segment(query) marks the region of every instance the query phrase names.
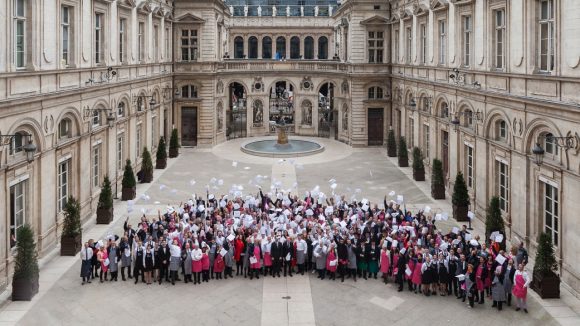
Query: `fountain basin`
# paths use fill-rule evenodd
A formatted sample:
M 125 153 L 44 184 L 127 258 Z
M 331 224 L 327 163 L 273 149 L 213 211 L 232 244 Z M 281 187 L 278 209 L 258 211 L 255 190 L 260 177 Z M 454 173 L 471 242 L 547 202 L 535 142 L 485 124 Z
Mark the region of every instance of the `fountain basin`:
M 245 153 L 252 155 L 266 157 L 282 157 L 280 158 L 306 156 L 316 154 L 324 151 L 324 146 L 318 142 L 307 140 L 289 139 L 287 144 L 278 144 L 276 137 L 271 139 L 263 139 L 245 142 L 245 143 L 241 145 L 241 150 Z

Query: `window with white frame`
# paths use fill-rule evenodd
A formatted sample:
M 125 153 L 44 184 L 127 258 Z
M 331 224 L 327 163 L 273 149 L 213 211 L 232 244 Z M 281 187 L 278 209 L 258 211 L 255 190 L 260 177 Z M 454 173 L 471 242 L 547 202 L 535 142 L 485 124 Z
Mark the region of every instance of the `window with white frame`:
M 473 127 L 473 112 L 469 109 L 468 109 L 464 111 L 463 116 L 464 123 L 463 126 L 466 127 L 470 128 Z
M 383 63 L 384 39 L 384 32 L 380 31 L 368 31 L 367 45 L 368 51 L 368 63 Z
M 421 63 L 426 64 L 427 60 L 427 48 L 428 44 L 427 39 L 427 31 L 426 24 L 421 24 L 420 27 L 420 33 L 421 41 L 420 45 L 421 51 Z
M 119 21 L 119 62 L 123 63 L 126 62 L 127 50 L 127 19 L 123 18 L 122 17 Z
M 497 188 L 498 193 L 497 194 L 499 198 L 500 208 L 503 212 L 508 212 L 509 202 L 509 167 L 507 164 L 497 160 L 497 182 L 498 190 Z
M 394 62 L 397 63 L 399 62 L 399 57 L 400 53 L 399 48 L 399 41 L 400 43 L 399 36 L 399 31 L 400 30 L 396 29 L 394 31 L 394 55 L 393 53 Z
M 558 188 L 554 186 L 547 183 L 543 183 L 544 191 L 543 209 L 544 217 L 544 231 L 550 235 L 555 246 L 559 246 L 559 199 Z
M 444 64 L 446 63 L 447 43 L 447 34 L 446 21 L 444 20 L 440 20 L 439 23 L 439 64 Z
M 143 22 L 139 22 L 138 27 L 138 59 L 140 62 L 144 60 L 145 50 L 145 25 Z
M 58 212 L 62 212 L 67 202 L 70 191 L 69 190 L 70 173 L 71 169 L 70 168 L 71 161 L 72 160 L 68 159 L 58 164 L 58 204 Z
M 93 127 L 97 127 L 100 126 L 101 122 L 101 112 L 98 110 L 93 110 L 92 115 L 92 125 Z
M 470 66 L 471 50 L 472 20 L 471 16 L 463 16 L 462 21 L 463 19 L 462 25 L 463 31 L 462 36 L 463 34 L 463 66 L 467 67 Z
M 373 87 L 369 87 L 368 92 L 368 99 L 383 99 L 383 90 L 381 87 L 375 86 Z
M 10 247 L 13 248 L 16 246 L 17 235 L 20 228 L 25 224 L 26 220 L 26 191 L 27 181 L 22 181 L 10 187 Z
M 10 142 L 9 153 L 11 155 L 15 155 L 23 152 L 23 148 L 25 140 L 25 133 L 21 131 L 15 133 Z
M 441 103 L 440 116 L 440 118 L 446 119 L 449 118 L 449 107 L 447 103 L 446 102 L 442 102 L 444 103 Z
M 469 188 L 473 188 L 474 184 L 474 156 L 473 147 L 469 146 L 470 145 L 465 145 L 465 151 L 466 159 L 465 163 L 466 167 L 466 181 L 467 185 Z
M 182 87 L 181 92 L 181 97 L 184 98 L 197 98 L 198 96 L 197 91 L 197 87 L 194 85 L 186 85 Z
M 14 50 L 14 64 L 16 68 L 24 68 L 26 65 L 26 52 L 27 48 L 26 44 L 27 24 L 27 12 L 26 8 L 27 4 L 27 0 L 14 0 L 13 26 Z
M 505 49 L 505 40 L 506 30 L 505 13 L 505 9 L 494 10 L 493 15 L 494 28 L 493 37 L 493 60 L 494 68 L 499 69 L 504 69 Z
M 555 57 L 554 53 L 555 43 L 555 34 L 554 11 L 554 0 L 542 0 L 540 3 L 539 35 L 539 43 L 540 41 L 539 51 L 540 71 L 546 72 L 550 72 L 554 70 L 554 65 Z
M 198 54 L 198 31 L 194 29 L 183 29 L 181 32 L 181 61 L 196 61 Z
M 68 6 L 62 6 L 61 9 L 61 59 L 64 65 L 69 65 L 71 53 L 71 18 L 72 8 Z
M 58 126 L 58 138 L 59 140 L 69 138 L 73 135 L 71 133 L 72 131 L 72 123 L 70 119 L 69 118 L 65 118 L 60 121 L 60 122 Z
M 124 133 L 122 133 L 117 136 L 117 154 L 116 152 L 117 168 L 118 170 L 122 170 L 124 166 Z
M 92 186 L 95 187 L 99 187 L 100 185 L 100 162 L 101 150 L 101 146 L 102 145 L 98 144 L 93 146 L 92 151 Z
M 95 20 L 94 24 L 95 28 L 94 32 L 95 44 L 94 52 L 95 56 L 95 63 L 101 63 L 104 59 L 104 15 L 101 13 L 95 13 Z
M 136 128 L 136 156 L 137 158 L 141 157 L 141 153 L 142 147 L 141 143 L 142 131 L 142 125 L 140 124 L 138 124 Z
M 406 30 L 406 59 L 407 63 L 411 63 L 412 61 L 412 29 L 411 27 L 407 27 Z
M 423 128 L 423 152 L 425 153 L 425 157 L 428 161 L 430 157 L 430 130 L 429 125 L 424 125 Z
M 547 133 L 543 135 L 545 153 L 553 156 L 557 156 L 558 154 L 558 150 L 556 142 L 552 133 Z
M 497 137 L 496 139 L 500 141 L 506 141 L 507 139 L 507 124 L 505 120 L 501 120 L 496 123 L 497 133 Z
M 117 117 L 120 118 L 124 117 L 126 113 L 126 109 L 125 102 L 120 102 L 117 107 Z

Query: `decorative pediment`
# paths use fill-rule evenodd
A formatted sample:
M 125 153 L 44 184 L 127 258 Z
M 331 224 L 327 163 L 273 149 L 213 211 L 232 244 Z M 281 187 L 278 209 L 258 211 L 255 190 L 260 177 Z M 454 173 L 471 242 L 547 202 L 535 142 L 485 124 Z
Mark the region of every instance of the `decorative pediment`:
M 415 15 L 419 17 L 428 14 L 430 9 L 429 8 L 426 4 L 422 3 L 420 4 L 419 4 L 418 8 L 415 14 Z
M 173 20 L 173 14 L 171 9 L 163 7 L 165 8 L 162 9 L 163 15 L 165 18 L 165 19 L 170 21 Z
M 376 15 L 372 17 L 371 17 L 360 22 L 361 25 L 385 25 L 389 23 L 389 22 L 386 18 Z
M 440 10 L 448 8 L 449 4 L 448 0 L 431 0 L 430 6 L 432 11 L 433 10 L 436 11 L 436 10 Z
M 148 14 L 152 12 L 153 12 L 153 8 L 150 3 L 146 1 L 143 1 L 137 5 L 137 7 L 138 11 L 143 12 Z
M 468 5 L 472 4 L 476 1 L 474 0 L 449 0 L 449 2 L 450 2 L 457 6 Z
M 116 3 L 118 3 L 118 6 L 123 6 L 121 7 L 129 8 L 131 9 L 136 7 L 136 0 L 120 0 Z
M 190 13 L 188 13 L 179 17 L 174 21 L 177 23 L 181 23 L 198 24 L 202 24 L 206 21 Z

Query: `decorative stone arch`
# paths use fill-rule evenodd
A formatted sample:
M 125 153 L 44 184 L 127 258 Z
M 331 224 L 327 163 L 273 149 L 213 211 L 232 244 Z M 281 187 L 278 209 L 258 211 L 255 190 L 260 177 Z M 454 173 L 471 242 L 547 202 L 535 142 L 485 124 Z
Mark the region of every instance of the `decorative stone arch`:
M 559 137 L 563 136 L 561 131 L 556 124 L 555 124 L 550 120 L 540 118 L 536 118 L 529 123 L 526 127 L 523 139 L 523 149 L 525 149 L 525 152 L 529 154 L 534 146 L 538 140 L 539 136 L 545 133 L 552 133 L 555 137 Z
M 6 134 L 15 134 L 20 131 L 24 131 L 31 135 L 33 143 L 37 146 L 36 153 L 40 153 L 46 146 L 45 139 L 42 135 L 42 128 L 39 122 L 31 118 L 25 117 L 16 121 L 11 127 Z
M 246 82 L 241 79 L 234 78 L 228 80 L 224 83 L 224 87 L 226 88 L 230 87 L 231 84 L 236 83 L 241 84 L 245 89 L 247 94 L 251 88 L 249 87 L 248 86 Z M 191 81 L 186 84 L 192 84 L 193 82 L 192 83 Z
M 457 113 L 459 113 L 469 111 L 472 113 L 472 126 L 475 126 L 476 124 L 474 115 L 476 111 L 475 110 L 472 104 L 467 100 L 461 100 L 457 105 Z M 468 118 L 463 114 L 461 114 L 456 117 L 460 120 L 460 125 L 466 127 L 468 123 Z
M 485 137 L 491 139 L 495 139 L 495 135 L 493 134 L 494 130 L 495 124 L 501 120 L 505 121 L 508 127 L 507 130 L 508 134 L 512 134 L 510 126 L 512 125 L 507 115 L 503 109 L 499 108 L 494 108 L 488 112 L 487 116 L 484 122 L 484 133 Z
M 131 112 L 131 98 L 129 93 L 123 93 L 118 99 L 116 104 L 114 107 L 116 116 L 118 117 L 118 108 L 120 103 L 124 103 L 125 108 L 125 112 L 123 116 L 126 116 L 130 114 Z
M 426 112 L 429 114 L 433 114 L 433 103 L 431 103 L 431 106 L 428 111 L 423 110 L 424 101 L 426 101 L 426 98 L 430 97 L 430 95 L 427 90 L 423 89 L 418 89 L 415 101 L 417 106 L 417 110 L 422 112 Z
M 298 89 L 295 83 L 290 80 L 290 78 L 277 78 L 273 80 L 266 88 L 267 91 L 270 92 L 272 87 L 275 87 L 276 83 L 281 82 L 285 82 L 289 83 L 292 87 L 294 92 L 296 92 Z
M 71 132 L 71 136 L 74 137 L 79 136 L 82 132 L 82 118 L 79 113 L 78 109 L 74 107 L 68 107 L 62 110 L 56 120 L 57 132 L 61 122 L 65 119 L 69 119 L 73 128 Z M 58 141 L 58 133 L 56 138 L 55 136 L 55 140 Z
M 413 97 L 415 97 L 414 93 L 415 93 L 412 88 L 409 87 L 404 90 L 403 104 L 405 105 L 409 105 L 410 101 Z

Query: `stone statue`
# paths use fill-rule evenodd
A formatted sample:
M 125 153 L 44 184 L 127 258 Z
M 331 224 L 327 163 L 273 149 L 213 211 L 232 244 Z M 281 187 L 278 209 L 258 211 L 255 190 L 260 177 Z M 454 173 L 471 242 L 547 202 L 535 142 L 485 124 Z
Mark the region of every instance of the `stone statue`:
M 263 121 L 263 105 L 261 101 L 257 100 L 254 102 L 253 109 L 253 123 L 256 124 L 261 124 Z
M 332 5 L 329 4 L 329 16 L 332 16 L 333 12 L 333 8 Z
M 317 6 L 315 6 L 314 11 L 314 16 L 317 17 L 319 13 L 319 7 Z
M 248 7 L 246 4 L 244 7 L 244 16 L 247 17 L 248 15 Z
M 233 6 L 230 5 L 229 8 L 229 10 L 232 16 L 234 15 L 234 10 Z
M 312 125 L 312 105 L 309 101 L 305 101 L 302 106 L 302 124 L 304 125 L 308 125 L 308 126 Z
M 289 17 L 290 15 L 290 6 L 287 6 L 286 9 L 286 16 Z
M 217 126 L 218 132 L 219 132 L 223 130 L 223 108 L 220 106 L 218 109 Z
M 348 111 L 345 107 L 343 114 L 343 130 L 348 130 Z
M 272 6 L 272 15 L 274 18 L 277 14 L 277 10 L 276 6 Z
M 300 8 L 301 17 L 305 16 L 304 15 L 304 7 L 302 4 Z
M 257 13 L 258 11 L 258 16 L 262 16 L 262 10 L 261 6 L 258 6 Z

